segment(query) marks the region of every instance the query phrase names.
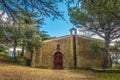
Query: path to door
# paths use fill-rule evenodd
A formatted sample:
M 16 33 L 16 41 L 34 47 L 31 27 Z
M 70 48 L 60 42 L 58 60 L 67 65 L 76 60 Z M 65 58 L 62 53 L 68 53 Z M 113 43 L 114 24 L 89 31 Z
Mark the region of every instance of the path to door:
M 73 70 L 58 70 L 42 69 L 33 68 L 21 66 L 12 65 L 0 63 L 0 80 L 94 80 L 93 77 L 94 76 L 89 75 L 87 72 L 83 72 L 79 73 Z

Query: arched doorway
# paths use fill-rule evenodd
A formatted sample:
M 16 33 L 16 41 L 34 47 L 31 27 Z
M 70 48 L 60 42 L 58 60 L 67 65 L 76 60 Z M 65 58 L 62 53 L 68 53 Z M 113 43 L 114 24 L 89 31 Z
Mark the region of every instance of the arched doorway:
M 61 52 L 55 52 L 54 57 L 54 69 L 63 69 L 63 56 Z

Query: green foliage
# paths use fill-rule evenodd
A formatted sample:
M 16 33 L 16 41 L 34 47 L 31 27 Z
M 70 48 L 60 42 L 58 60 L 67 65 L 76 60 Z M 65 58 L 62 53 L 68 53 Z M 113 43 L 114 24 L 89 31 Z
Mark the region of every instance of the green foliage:
M 11 25 L 9 26 L 7 25 L 1 28 L 4 29 L 0 32 L 6 36 L 1 36 L 4 37 L 0 40 L 3 41 L 5 43 L 7 43 L 11 44 L 11 47 L 12 46 L 18 47 L 17 46 L 17 45 L 22 45 L 23 43 L 25 47 L 28 46 L 27 48 L 30 47 L 40 47 L 41 45 L 42 37 L 45 37 L 41 34 L 43 33 L 39 31 L 39 28 L 32 25 L 25 24 L 18 26 L 17 24 L 15 25 Z M 31 50 L 32 50 L 32 48 L 28 49 Z M 16 46 L 15 43 L 16 41 Z M 14 43 L 14 44 L 13 44 L 10 43 Z
M 59 11 L 57 6 L 59 2 L 64 2 L 60 0 L 13 0 L 15 1 L 11 0 L 7 1 L 9 0 L 4 0 L 0 1 L 0 9 L 5 10 L 5 12 L 7 11 L 10 17 L 10 19 L 12 18 L 13 20 L 19 23 L 20 20 L 21 22 L 21 18 L 25 17 L 28 17 L 22 21 L 26 23 L 31 23 L 31 19 L 33 19 L 33 18 L 38 20 L 38 22 L 40 18 L 41 19 L 44 17 L 52 17 L 56 18 L 60 17 L 63 18 L 61 13 Z M 22 17 L 21 16 L 21 15 L 25 15 Z
M 118 73 L 107 73 L 101 72 L 103 73 L 96 73 L 96 79 L 94 80 L 120 80 L 120 76 L 119 78 L 120 74 Z
M 116 69 L 120 70 L 120 64 L 114 64 L 114 66 L 109 69 L 118 70 Z
M 116 54 L 120 54 L 120 41 L 116 41 L 114 46 L 111 47 L 111 51 Z
M 4 45 L 0 45 L 0 52 L 5 52 L 5 50 L 8 50 L 8 47 Z
M 101 37 L 105 39 L 105 40 L 108 39 L 107 41 L 109 41 L 106 43 L 110 43 L 110 40 L 113 40 L 119 37 L 120 36 L 119 33 L 120 31 L 118 26 L 120 25 L 119 23 L 119 19 L 118 18 L 120 15 L 118 12 L 120 11 L 120 3 L 119 5 L 120 1 L 118 0 L 103 0 L 105 1 L 101 0 L 81 0 L 81 5 L 79 6 L 73 7 L 69 9 L 70 19 L 72 23 L 78 27 L 81 27 L 82 24 L 86 29 L 91 31 L 97 34 Z M 115 34 L 117 35 L 114 35 Z
M 37 50 L 41 45 L 42 43 L 42 39 L 41 34 L 38 29 L 39 28 L 34 27 L 30 27 L 27 31 L 26 33 L 27 43 L 26 41 L 27 45 L 26 46 L 29 51 L 31 52 L 35 51 L 32 49 L 36 48 Z
M 89 20 L 88 19 L 88 15 L 83 12 L 80 8 L 74 7 L 73 8 L 69 8 L 70 21 L 75 25 L 78 27 L 80 27 L 79 24 L 81 24 L 81 25 L 85 23 L 85 21 Z
M 17 56 L 16 59 L 17 57 L 17 61 L 13 58 L 15 57 L 8 57 L 9 61 L 8 62 L 13 64 L 26 65 L 27 65 L 26 62 L 26 58 L 25 57 Z
M 92 40 L 91 45 L 91 53 L 92 57 L 97 58 L 97 56 L 98 56 L 102 53 L 104 48 L 103 44 L 99 41 L 97 40 Z
M 110 44 L 111 41 L 120 37 L 120 28 L 119 30 L 120 22 L 119 24 L 120 18 L 120 12 L 119 14 L 120 8 L 120 0 L 81 0 L 81 5 L 77 6 L 75 7 L 77 8 L 72 7 L 74 8 L 70 11 L 70 17 L 72 21 L 73 24 L 79 27 L 81 27 L 82 24 L 83 26 L 86 30 L 94 32 L 96 34 L 104 39 L 105 43 L 104 42 L 105 47 L 104 56 L 104 67 L 110 67 L 111 65 L 110 54 L 109 50 Z M 99 51 L 99 49 L 95 50 L 97 51 L 93 51 L 95 52 Z M 82 13 L 83 14 L 82 16 L 84 17 L 81 17 L 81 15 Z
M 87 76 L 91 76 L 88 78 L 86 79 L 88 80 L 120 80 L 120 73 L 114 73 L 116 72 L 111 73 L 107 72 L 94 72 L 90 70 L 78 69 L 70 71 L 74 73 L 80 73 L 81 75 L 81 73 Z M 84 78 L 83 80 L 85 80 Z
M 42 31 L 41 34 L 41 36 L 42 40 L 46 40 L 51 38 L 50 35 L 48 35 L 46 31 Z
M 8 56 L 8 53 L 2 52 L 0 52 L 0 56 L 6 56 L 4 57 Z
M 18 56 L 17 59 L 17 63 L 22 65 L 26 65 L 26 58 L 24 57 Z
M 120 41 L 117 41 L 113 44 L 115 45 L 110 47 L 110 51 L 112 54 L 112 58 L 111 58 L 114 64 L 119 64 L 118 60 L 120 59 Z

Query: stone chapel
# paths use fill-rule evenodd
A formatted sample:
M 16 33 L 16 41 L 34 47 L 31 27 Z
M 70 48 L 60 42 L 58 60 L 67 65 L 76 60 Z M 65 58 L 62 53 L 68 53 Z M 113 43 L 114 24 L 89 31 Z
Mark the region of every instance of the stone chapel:
M 32 65 L 34 65 L 36 67 L 42 67 L 54 69 L 62 69 L 79 68 L 87 68 L 98 67 L 102 67 L 103 59 L 102 54 L 101 54 L 95 58 L 93 58 L 90 51 L 91 51 L 90 46 L 92 38 L 90 38 L 82 36 L 76 34 L 76 30 L 77 29 L 74 28 L 70 29 L 70 33 L 72 34 L 56 38 L 50 39 L 43 41 L 43 43 L 42 47 L 38 50 L 37 49 L 36 54 L 33 55 L 32 61 Z M 29 56 L 28 58 L 30 58 Z

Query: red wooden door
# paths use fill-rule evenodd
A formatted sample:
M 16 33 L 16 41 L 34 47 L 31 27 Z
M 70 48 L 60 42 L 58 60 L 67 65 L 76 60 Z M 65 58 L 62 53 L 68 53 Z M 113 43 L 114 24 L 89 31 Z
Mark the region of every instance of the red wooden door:
M 57 51 L 54 55 L 54 69 L 63 69 L 63 57 L 62 53 L 58 52 Z

